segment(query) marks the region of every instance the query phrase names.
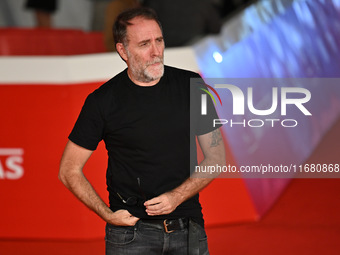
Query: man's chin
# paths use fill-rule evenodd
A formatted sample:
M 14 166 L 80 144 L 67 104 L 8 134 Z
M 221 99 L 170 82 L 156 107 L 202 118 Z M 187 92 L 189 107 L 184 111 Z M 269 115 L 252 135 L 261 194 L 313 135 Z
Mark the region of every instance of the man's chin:
M 146 73 L 148 77 L 152 78 L 152 80 L 156 80 L 161 78 L 163 76 L 164 72 L 164 66 L 165 65 L 161 64 L 162 65 L 156 68 L 150 68 L 150 70 L 147 70 Z

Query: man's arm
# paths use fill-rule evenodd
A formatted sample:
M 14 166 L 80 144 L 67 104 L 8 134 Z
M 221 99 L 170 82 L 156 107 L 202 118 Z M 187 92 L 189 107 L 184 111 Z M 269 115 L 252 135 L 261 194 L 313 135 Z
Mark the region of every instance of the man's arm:
M 176 188 L 159 196 L 149 200 L 145 202 L 146 212 L 151 216 L 168 214 L 175 210 L 178 205 L 179 205 L 196 194 L 209 184 L 217 175 L 202 176 L 202 173 L 195 173 L 182 184 Z M 221 166 L 225 165 L 225 150 L 222 136 L 219 129 L 217 129 L 209 133 L 197 137 L 202 151 L 205 159 L 201 162 L 200 166 L 204 166 L 215 165 L 217 164 Z
M 83 167 L 92 154 L 93 151 L 81 147 L 70 141 L 69 140 L 66 146 L 60 163 L 59 178 L 61 181 L 76 197 L 105 221 L 114 225 L 122 225 L 133 226 L 138 220 L 138 218 L 134 217 L 126 210 L 119 210 L 113 213 L 112 211 L 99 196 L 86 178 L 83 173 Z

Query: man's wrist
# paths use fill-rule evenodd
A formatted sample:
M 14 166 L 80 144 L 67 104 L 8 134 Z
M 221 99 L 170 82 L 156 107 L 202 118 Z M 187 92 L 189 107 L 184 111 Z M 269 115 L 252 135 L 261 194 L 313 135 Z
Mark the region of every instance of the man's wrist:
M 181 204 L 185 201 L 185 196 L 182 194 L 183 193 L 177 190 L 173 190 L 169 192 L 171 193 L 171 194 L 174 198 L 177 203 L 177 206 Z
M 116 212 L 113 212 L 109 207 L 106 213 L 105 212 L 105 217 L 103 218 L 105 222 L 109 223 L 113 225 L 115 225 L 114 223 L 117 219 L 117 217 L 115 213 Z

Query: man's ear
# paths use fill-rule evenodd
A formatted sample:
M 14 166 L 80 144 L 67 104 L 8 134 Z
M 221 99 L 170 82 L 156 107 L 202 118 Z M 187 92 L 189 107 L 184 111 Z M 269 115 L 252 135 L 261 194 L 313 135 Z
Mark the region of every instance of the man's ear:
M 116 45 L 116 49 L 121 58 L 126 62 L 127 60 L 128 59 L 126 50 L 123 44 L 121 43 L 117 43 Z

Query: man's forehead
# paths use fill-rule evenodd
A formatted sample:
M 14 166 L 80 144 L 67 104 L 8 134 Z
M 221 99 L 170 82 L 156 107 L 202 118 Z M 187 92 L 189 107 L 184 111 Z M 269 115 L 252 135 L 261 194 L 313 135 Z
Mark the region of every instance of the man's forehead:
M 130 37 L 143 37 L 147 36 L 148 33 L 159 33 L 159 36 L 162 36 L 162 33 L 158 23 L 154 20 L 150 19 L 146 19 L 142 17 L 136 17 L 128 22 L 132 25 L 127 26 L 127 35 Z

